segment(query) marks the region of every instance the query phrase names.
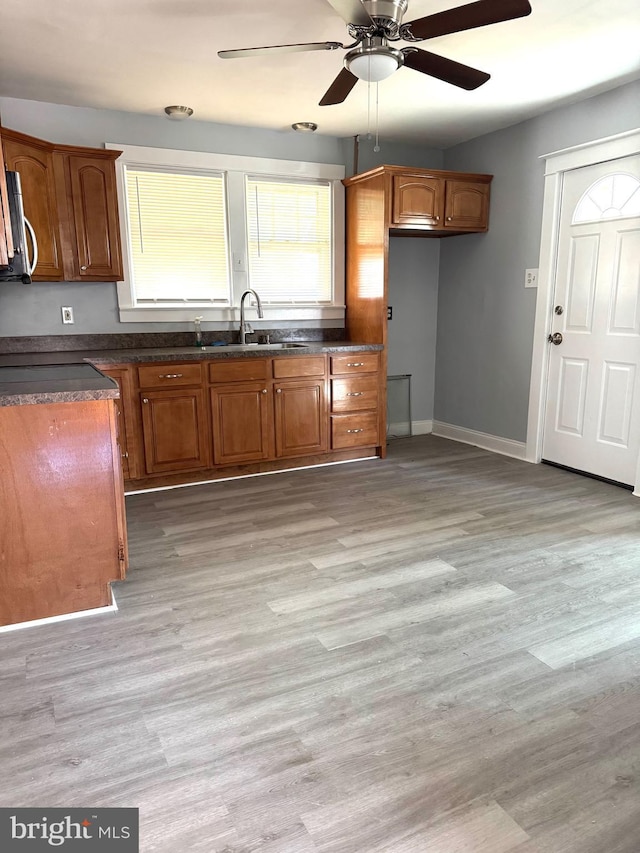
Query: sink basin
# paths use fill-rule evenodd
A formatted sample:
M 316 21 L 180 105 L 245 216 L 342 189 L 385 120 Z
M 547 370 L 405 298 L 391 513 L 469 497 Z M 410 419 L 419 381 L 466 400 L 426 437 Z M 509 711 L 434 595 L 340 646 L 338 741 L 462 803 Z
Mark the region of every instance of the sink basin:
M 201 348 L 206 351 L 212 351 L 219 350 L 223 351 L 228 350 L 232 350 L 249 351 L 263 348 L 266 349 L 286 349 L 305 348 L 309 345 L 304 344 L 294 343 L 254 343 L 250 344 L 229 344 L 224 346 L 208 347 Z

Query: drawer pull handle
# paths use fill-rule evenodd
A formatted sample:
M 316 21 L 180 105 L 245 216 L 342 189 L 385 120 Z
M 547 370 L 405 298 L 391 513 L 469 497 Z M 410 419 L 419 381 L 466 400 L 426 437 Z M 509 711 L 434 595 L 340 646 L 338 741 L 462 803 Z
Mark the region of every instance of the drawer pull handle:
M 363 396 L 365 392 L 347 392 L 346 395 L 348 397 L 356 397 Z
M 351 434 L 360 433 L 364 431 L 364 429 L 362 428 L 358 428 L 356 429 L 350 429 L 346 430 L 346 432 Z
M 177 373 L 173 374 L 160 374 L 159 377 L 161 379 L 169 379 L 182 378 L 183 374 L 181 373 Z
M 364 363 L 362 362 L 349 362 L 351 363 L 347 363 L 347 367 L 357 367 L 364 366 Z

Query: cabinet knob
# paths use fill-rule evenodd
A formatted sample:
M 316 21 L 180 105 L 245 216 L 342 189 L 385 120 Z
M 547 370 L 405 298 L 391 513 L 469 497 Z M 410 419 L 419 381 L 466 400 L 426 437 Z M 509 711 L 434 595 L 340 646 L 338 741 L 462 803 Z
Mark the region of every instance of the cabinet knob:
M 435 217 L 435 221 L 440 221 L 440 216 L 438 215 L 436 216 Z
M 126 451 L 121 454 L 122 458 L 127 459 L 129 456 L 128 452 Z
M 267 394 L 268 393 L 268 389 L 264 388 L 266 389 L 263 389 L 261 393 L 263 394 Z
M 81 271 L 85 271 L 87 270 L 87 266 L 85 265 L 83 265 L 80 267 Z
M 276 393 L 280 394 L 282 393 L 282 389 L 278 388 L 277 390 L 276 388 Z
M 447 219 L 447 221 L 451 222 L 453 218 L 452 216 L 448 216 Z
M 148 404 L 149 403 L 149 399 L 145 397 L 144 397 L 142 401 L 144 404 Z

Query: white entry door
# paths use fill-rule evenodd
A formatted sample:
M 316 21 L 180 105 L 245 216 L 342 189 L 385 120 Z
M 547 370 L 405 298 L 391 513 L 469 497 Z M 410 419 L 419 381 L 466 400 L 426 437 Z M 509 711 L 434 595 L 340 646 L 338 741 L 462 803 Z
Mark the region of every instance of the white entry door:
M 556 342 L 550 342 L 549 367 L 542 459 L 633 486 L 640 448 L 640 156 L 634 156 L 569 171 L 565 174 L 559 228 L 557 263 L 552 330 Z

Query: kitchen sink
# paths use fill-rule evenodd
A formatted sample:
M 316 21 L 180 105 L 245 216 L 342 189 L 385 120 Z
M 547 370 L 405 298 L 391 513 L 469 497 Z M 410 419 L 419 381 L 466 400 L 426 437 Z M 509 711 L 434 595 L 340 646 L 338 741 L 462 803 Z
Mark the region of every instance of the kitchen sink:
M 308 344 L 292 343 L 253 343 L 249 344 L 230 344 L 222 346 L 208 347 L 202 347 L 202 351 L 213 351 L 218 350 L 223 351 L 230 350 L 249 351 L 259 349 L 277 349 L 275 350 L 289 349 L 306 348 Z

